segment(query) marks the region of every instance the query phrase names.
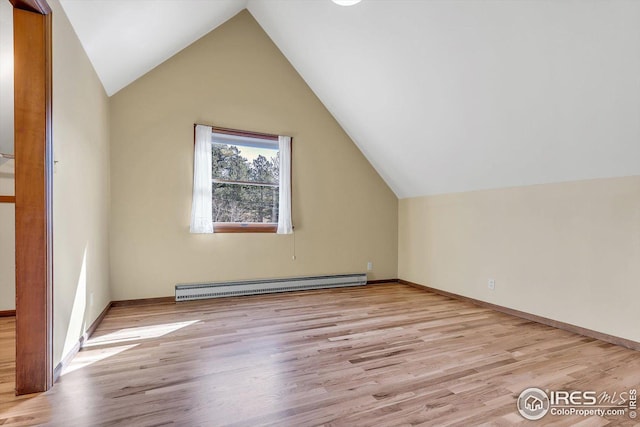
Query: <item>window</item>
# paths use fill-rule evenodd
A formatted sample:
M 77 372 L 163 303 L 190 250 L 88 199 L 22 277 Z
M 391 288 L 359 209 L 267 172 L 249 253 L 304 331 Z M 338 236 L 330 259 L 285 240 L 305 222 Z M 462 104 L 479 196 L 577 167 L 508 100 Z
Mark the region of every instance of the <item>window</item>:
M 279 145 L 277 136 L 261 135 L 236 131 L 222 130 L 213 128 L 212 139 L 212 213 L 215 231 L 228 231 L 275 232 L 278 222 L 279 200 Z
M 194 233 L 239 232 L 265 232 L 281 234 L 293 234 L 291 202 L 291 136 L 279 136 L 226 129 L 197 124 L 194 127 L 194 159 L 191 218 L 189 232 Z

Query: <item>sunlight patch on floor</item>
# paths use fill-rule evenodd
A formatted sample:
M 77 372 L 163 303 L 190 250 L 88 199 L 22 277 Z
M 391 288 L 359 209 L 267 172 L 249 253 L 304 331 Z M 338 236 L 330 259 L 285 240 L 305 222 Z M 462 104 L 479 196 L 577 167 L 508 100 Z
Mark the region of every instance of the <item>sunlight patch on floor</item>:
M 91 365 L 95 363 L 108 358 L 135 347 L 140 344 L 134 344 L 130 345 L 127 345 L 115 347 L 102 348 L 98 349 L 82 350 L 76 355 L 71 363 L 63 369 L 61 376 L 62 376 Z
M 201 320 L 192 320 L 194 321 L 179 322 L 122 329 L 115 332 L 89 339 L 83 346 L 83 348 L 91 347 L 135 341 L 156 338 L 163 336 L 199 322 Z

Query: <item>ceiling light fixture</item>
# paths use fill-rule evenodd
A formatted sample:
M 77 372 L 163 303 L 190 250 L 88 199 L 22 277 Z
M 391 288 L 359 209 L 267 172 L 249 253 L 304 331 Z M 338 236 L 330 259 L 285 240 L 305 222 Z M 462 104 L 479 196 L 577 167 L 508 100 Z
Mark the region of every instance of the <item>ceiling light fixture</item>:
M 360 2 L 362 0 L 331 0 L 336 4 L 337 4 L 341 6 L 351 6 L 356 4 Z

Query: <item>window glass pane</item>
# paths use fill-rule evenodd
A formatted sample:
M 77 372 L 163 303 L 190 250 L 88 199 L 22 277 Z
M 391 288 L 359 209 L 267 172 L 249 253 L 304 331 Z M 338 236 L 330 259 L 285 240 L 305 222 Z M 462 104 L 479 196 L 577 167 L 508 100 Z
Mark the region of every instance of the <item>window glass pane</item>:
M 279 153 L 278 149 L 248 147 L 236 145 L 216 144 L 212 144 L 212 178 L 227 181 L 237 181 L 254 182 L 278 184 L 279 172 Z
M 277 223 L 278 219 L 279 187 L 279 153 L 276 143 L 269 146 L 262 144 L 249 145 L 218 143 L 213 142 L 212 147 L 213 212 L 213 222 L 256 223 Z
M 263 223 L 277 223 L 278 217 L 279 190 L 277 186 L 263 186 L 244 184 L 213 183 L 213 222 Z
M 214 131 L 212 134 L 212 143 L 226 145 L 233 145 L 259 148 L 278 149 L 278 139 L 268 139 L 255 136 L 242 135 L 238 135 L 218 133 Z

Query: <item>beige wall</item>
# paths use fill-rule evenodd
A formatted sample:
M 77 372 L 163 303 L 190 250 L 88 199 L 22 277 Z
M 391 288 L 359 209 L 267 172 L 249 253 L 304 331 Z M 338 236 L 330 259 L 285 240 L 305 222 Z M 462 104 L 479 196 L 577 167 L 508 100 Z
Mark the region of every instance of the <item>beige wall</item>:
M 13 72 L 13 6 L 7 1 L 0 1 L 0 153 L 13 154 L 14 138 L 14 131 L 13 127 L 14 113 L 14 104 L 13 87 L 14 83 Z
M 0 1 L 0 153 L 13 154 L 13 37 L 13 13 L 11 4 L 6 1 Z M 15 221 L 14 217 L 15 205 L 0 203 L 0 310 L 15 310 Z M 0 159 L 0 195 L 14 195 L 14 164 L 13 160 Z
M 640 176 L 626 178 L 604 179 L 405 199 L 401 200 L 399 206 L 399 277 L 406 280 L 640 342 L 638 319 L 640 295 Z M 495 279 L 495 291 L 490 291 L 487 285 L 488 278 Z
M 357 272 L 366 271 L 367 260 L 374 262 L 370 279 L 396 278 L 397 271 L 397 199 L 349 138 L 246 10 L 118 93 L 111 98 L 111 180 L 112 184 L 111 281 L 114 300 L 173 295 L 175 283 Z M 192 175 L 194 122 L 293 136 L 293 219 L 296 235 L 254 234 L 193 235 L 189 233 Z M 292 261 L 294 238 L 297 259 Z
M 5 310 L 11 310 L 15 309 L 15 204 L 0 203 L 0 311 Z M 14 160 L 0 159 L 0 196 L 14 195 Z
M 54 185 L 54 364 L 58 363 L 69 351 L 110 300 L 109 283 L 108 221 L 109 205 L 109 158 L 108 99 L 96 74 L 57 0 L 49 2 L 53 9 L 53 137 L 55 166 Z

